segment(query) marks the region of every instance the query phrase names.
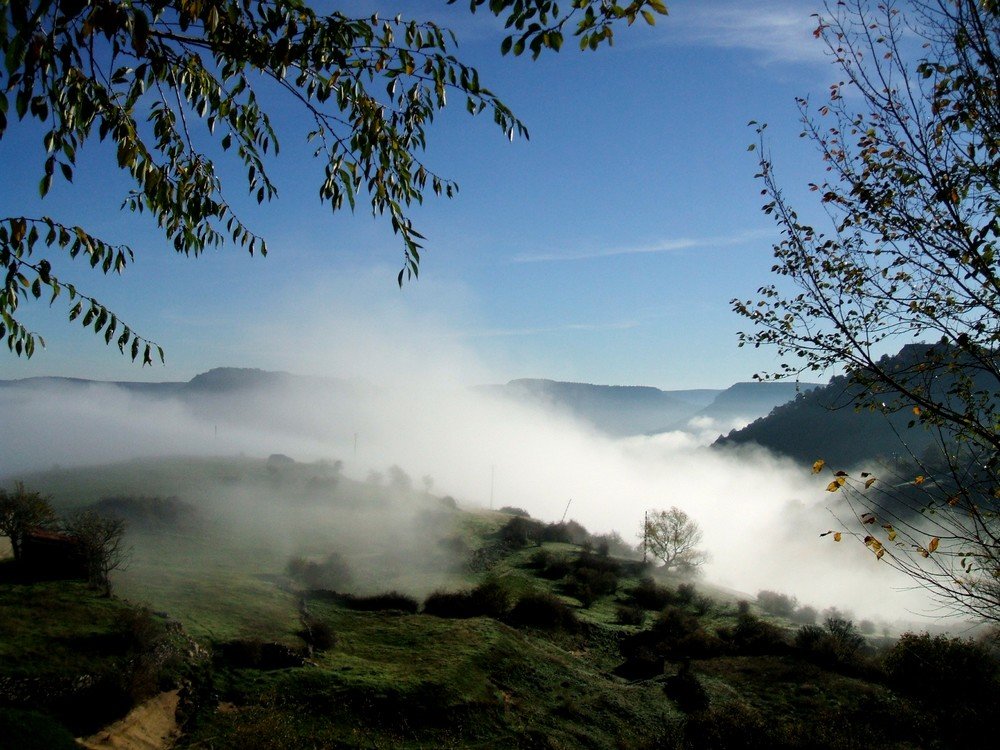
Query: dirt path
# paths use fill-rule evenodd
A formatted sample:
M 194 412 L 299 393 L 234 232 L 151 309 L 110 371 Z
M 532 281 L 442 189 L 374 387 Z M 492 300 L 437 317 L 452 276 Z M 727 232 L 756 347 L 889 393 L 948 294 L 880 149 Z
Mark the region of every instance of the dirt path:
M 82 746 L 91 750 L 165 750 L 173 745 L 180 733 L 175 716 L 178 703 L 178 690 L 162 693 L 134 708 L 127 716 L 89 737 L 78 739 Z

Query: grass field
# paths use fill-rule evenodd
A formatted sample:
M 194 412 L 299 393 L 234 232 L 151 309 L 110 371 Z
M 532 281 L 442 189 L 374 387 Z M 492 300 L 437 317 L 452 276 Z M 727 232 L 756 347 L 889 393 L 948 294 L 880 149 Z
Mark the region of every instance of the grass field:
M 568 541 L 513 543 L 504 534 L 506 514 L 462 511 L 404 485 L 352 482 L 329 465 L 296 465 L 277 472 L 253 459 L 173 459 L 86 469 L 78 477 L 64 469 L 31 478 L 63 508 L 115 496 L 176 496 L 196 509 L 177 527 L 144 521 L 131 531 L 132 562 L 114 577 L 118 598 L 101 598 L 80 582 L 0 583 L 0 726 L 28 708 L 78 729 L 82 718 L 57 700 L 13 701 L 3 685 L 56 685 L 98 674 L 106 694 L 122 695 L 122 684 L 105 679 L 170 644 L 183 653 L 188 633 L 216 654 L 213 663 L 155 661 L 155 683 L 185 683 L 183 747 L 241 750 L 299 748 L 742 748 L 903 748 L 955 746 L 989 724 L 999 688 L 991 652 L 962 644 L 947 647 L 966 660 L 959 675 L 939 660 L 932 678 L 900 684 L 875 641 L 861 637 L 851 625 L 838 631 L 815 627 L 809 641 L 789 619 L 765 617 L 753 606 L 711 586 L 661 577 L 634 561 L 604 557 Z M 364 596 L 394 590 L 415 597 L 412 609 L 432 591 L 465 592 L 439 616 L 402 610 L 361 611 Z M 289 558 L 317 564 L 342 553 L 344 564 L 336 590 L 355 599 L 313 589 L 290 572 Z M 929 640 L 907 656 L 918 669 L 949 644 Z M 492 592 L 489 614 L 453 609 L 475 601 L 476 591 Z M 973 691 L 946 688 L 952 678 Z M 163 614 L 142 614 L 141 604 Z

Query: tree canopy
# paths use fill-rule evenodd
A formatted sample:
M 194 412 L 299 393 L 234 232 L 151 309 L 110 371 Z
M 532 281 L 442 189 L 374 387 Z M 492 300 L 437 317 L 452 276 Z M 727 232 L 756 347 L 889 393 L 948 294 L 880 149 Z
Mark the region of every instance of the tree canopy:
M 417 275 L 424 238 L 410 220 L 408 210 L 430 193 L 452 197 L 458 186 L 420 160 L 435 113 L 446 106 L 450 92 L 472 115 L 487 113 L 507 138 L 527 136 L 526 127 L 480 79 L 478 72 L 455 57 L 456 35 L 432 22 L 376 15 L 353 17 L 336 10 L 323 15 L 305 0 L 0 0 L 0 139 L 15 122 L 37 121 L 45 156 L 37 187 L 43 198 L 57 179 L 72 182 L 80 148 L 88 140 L 108 141 L 114 147 L 115 164 L 132 182 L 122 208 L 151 215 L 177 253 L 194 256 L 228 241 L 252 254 L 267 254 L 267 243 L 229 203 L 214 161 L 225 154 L 241 163 L 248 191 L 259 204 L 274 199 L 278 192 L 268 173 L 268 159 L 279 152 L 279 135 L 272 123 L 275 89 L 312 124 L 308 137 L 325 165 L 318 195 L 335 212 L 365 201 L 376 216 L 386 216 L 402 242 L 403 260 L 398 282 Z M 58 217 L 19 215 L 5 206 L 0 212 L 0 267 L 6 278 L 0 293 L 0 334 L 13 354 L 30 357 L 44 339 L 21 323 L 17 308 L 25 300 L 68 298 L 68 315 L 144 365 L 164 356 L 162 347 L 137 333 L 97 299 L 60 278 L 59 268 L 75 259 L 106 275 L 125 271 L 136 249 L 104 240 L 82 227 L 61 222 Z M 566 37 L 576 37 L 580 48 L 594 50 L 613 41 L 615 28 L 641 19 L 650 24 L 667 9 L 661 0 L 571 0 L 469 0 L 470 12 L 486 11 L 502 19 L 508 31 L 500 46 L 503 54 L 539 56 L 544 50 L 559 51 Z
M 703 538 L 703 534 L 696 522 L 684 511 L 674 505 L 668 510 L 649 511 L 645 517 L 642 532 L 642 547 L 644 554 L 648 552 L 662 562 L 666 570 L 692 570 L 705 562 L 706 554 L 697 548 Z
M 774 248 L 776 282 L 760 288 L 755 300 L 733 300 L 734 309 L 755 324 L 739 343 L 775 346 L 786 361 L 772 378 L 837 367 L 857 386 L 857 407 L 910 415 L 909 426 L 931 430 L 940 448 L 931 459 L 912 454 L 913 474 L 888 481 L 868 473 L 853 477 L 837 466 L 828 491 L 846 494 L 861 526 L 856 535 L 879 559 L 892 563 L 961 612 L 1000 620 L 1000 534 L 997 499 L 1000 494 L 1000 256 L 1000 6 L 991 0 L 918 0 L 874 6 L 858 0 L 829 5 L 816 31 L 830 50 L 842 76 L 819 106 L 800 100 L 805 136 L 817 144 L 827 177 L 810 185 L 832 222 L 821 230 L 802 220 L 782 192 L 759 125 L 760 170 L 766 213 L 774 216 L 784 237 Z M 899 357 L 886 356 L 896 347 L 914 341 Z

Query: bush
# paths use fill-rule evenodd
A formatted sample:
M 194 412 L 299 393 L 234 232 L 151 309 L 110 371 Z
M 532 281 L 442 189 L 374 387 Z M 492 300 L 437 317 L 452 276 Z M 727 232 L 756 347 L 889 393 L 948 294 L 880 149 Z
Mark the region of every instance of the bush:
M 544 570 L 550 565 L 554 558 L 552 553 L 544 549 L 540 549 L 532 553 L 528 561 L 528 567 L 538 570 Z
M 462 619 L 483 616 L 501 619 L 507 615 L 511 608 L 510 595 L 506 588 L 494 581 L 489 581 L 479 585 L 470 591 L 450 592 L 436 592 L 427 597 L 424 603 L 424 614 L 445 618 Z
M 593 535 L 591 538 L 598 553 L 603 556 L 610 554 L 619 557 L 631 558 L 635 556 L 636 552 L 634 547 L 624 540 L 618 532 L 613 531 L 605 534 Z
M 723 650 L 723 644 L 717 636 L 704 630 L 697 618 L 680 607 L 668 606 L 655 619 L 649 629 L 628 636 L 622 640 L 619 650 L 626 662 L 616 671 L 621 675 L 633 678 L 648 677 L 661 673 L 665 659 L 700 658 L 716 655 Z
M 305 618 L 303 623 L 304 627 L 299 633 L 304 642 L 316 651 L 325 651 L 333 648 L 336 644 L 336 636 L 331 626 L 324 621 L 312 618 Z
M 690 583 L 683 583 L 678 586 L 676 594 L 676 601 L 682 604 L 690 604 L 694 599 L 696 595 L 696 588 L 694 584 Z
M 691 672 L 689 662 L 684 662 L 676 675 L 667 678 L 664 684 L 664 693 L 677 704 L 681 711 L 688 713 L 703 711 L 708 708 L 709 702 L 708 694 L 696 676 Z
M 539 576 L 549 580 L 560 580 L 571 574 L 573 568 L 568 559 L 562 556 L 551 555 L 548 562 L 544 568 L 539 571 Z
M 847 665 L 854 661 L 865 642 L 863 636 L 858 633 L 852 621 L 836 617 L 828 617 L 824 626 L 806 625 L 799 629 L 794 640 L 795 647 L 811 660 L 828 668 Z
M 780 628 L 757 617 L 751 613 L 738 615 L 737 624 L 729 634 L 729 641 L 736 654 L 753 656 L 769 654 L 784 654 L 790 649 L 785 634 Z
M 289 577 L 311 589 L 321 589 L 336 590 L 348 587 L 351 583 L 352 579 L 349 567 L 343 557 L 338 552 L 333 552 L 320 562 L 311 561 L 299 556 L 290 558 L 286 566 L 286 572 Z
M 763 611 L 774 616 L 790 618 L 795 611 L 797 604 L 797 600 L 793 597 L 781 593 L 765 590 L 763 590 L 757 593 L 757 604 Z
M 578 624 L 575 614 L 560 600 L 552 594 L 544 593 L 529 593 L 519 599 L 517 603 L 511 611 L 508 620 L 512 625 L 520 627 L 524 626 L 555 630 L 576 631 Z
M 530 514 L 525 510 L 518 507 L 510 506 L 504 506 L 499 509 L 499 513 L 525 518 L 530 518 Z
M 548 542 L 555 542 L 581 545 L 588 541 L 590 536 L 586 529 L 576 521 L 571 520 L 567 522 L 553 523 L 545 525 L 541 531 L 541 541 Z
M 661 610 L 665 607 L 676 602 L 677 598 L 669 588 L 656 584 L 653 579 L 648 577 L 643 579 L 629 594 L 631 600 L 635 605 L 647 610 Z
M 815 624 L 818 617 L 818 612 L 813 606 L 803 606 L 796 609 L 790 617 L 793 621 L 804 624 Z
M 914 699 L 923 709 L 933 715 L 944 736 L 948 736 L 956 746 L 983 736 L 995 725 L 996 698 L 1000 685 L 997 661 L 984 646 L 971 641 L 939 635 L 904 633 L 884 657 L 883 665 L 888 683 L 897 691 Z
M 21 710 L 13 708 L 0 707 L 0 750 L 76 750 L 80 747 L 74 739 L 72 733 L 59 723 L 54 717 L 33 711 Z
M 645 610 L 639 606 L 624 604 L 619 604 L 616 608 L 616 622 L 621 625 L 627 625 L 640 626 L 644 623 L 645 617 Z
M 565 587 L 565 591 L 568 595 L 579 599 L 586 609 L 600 597 L 614 593 L 617 588 L 618 578 L 613 572 L 586 567 L 575 568 Z
M 522 547 L 532 543 L 536 544 L 540 543 L 545 526 L 539 521 L 525 517 L 515 516 L 508 521 L 498 532 L 500 540 L 509 544 Z
M 258 639 L 238 639 L 220 644 L 219 649 L 219 654 L 222 660 L 229 666 L 239 668 L 249 668 L 263 670 L 273 670 L 294 667 L 301 667 L 304 662 L 301 654 L 282 644 L 271 642 L 264 642 Z
M 798 649 L 805 652 L 814 652 L 818 650 L 819 645 L 826 635 L 825 629 L 817 625 L 812 624 L 801 627 L 797 632 L 794 639 L 794 646 Z
M 841 618 L 831 617 L 826 620 L 825 627 L 831 642 L 832 648 L 838 662 L 846 663 L 854 658 L 865 643 L 864 637 L 860 634 L 852 621 Z

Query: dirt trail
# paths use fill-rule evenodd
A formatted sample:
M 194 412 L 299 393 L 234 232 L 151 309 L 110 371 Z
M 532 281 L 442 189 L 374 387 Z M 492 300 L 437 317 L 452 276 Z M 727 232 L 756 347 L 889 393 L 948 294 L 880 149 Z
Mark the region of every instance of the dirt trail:
M 78 740 L 87 750 L 165 750 L 171 747 L 180 734 L 175 715 L 178 703 L 178 690 L 162 693 L 136 707 L 125 717 L 95 734 Z

